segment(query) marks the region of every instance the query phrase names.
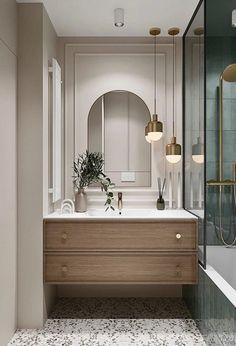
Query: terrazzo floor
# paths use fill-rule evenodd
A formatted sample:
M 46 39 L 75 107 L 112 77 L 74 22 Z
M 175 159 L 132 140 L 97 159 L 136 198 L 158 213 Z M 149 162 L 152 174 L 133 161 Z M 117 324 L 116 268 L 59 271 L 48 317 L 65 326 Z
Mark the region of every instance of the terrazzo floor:
M 187 309 L 182 299 L 174 298 L 149 299 L 131 298 L 78 298 L 71 299 L 63 298 L 58 301 L 50 317 L 47 321 L 43 329 L 33 330 L 18 330 L 8 345 L 27 346 L 126 346 L 204 346 L 205 343 L 195 323 L 191 318 Z

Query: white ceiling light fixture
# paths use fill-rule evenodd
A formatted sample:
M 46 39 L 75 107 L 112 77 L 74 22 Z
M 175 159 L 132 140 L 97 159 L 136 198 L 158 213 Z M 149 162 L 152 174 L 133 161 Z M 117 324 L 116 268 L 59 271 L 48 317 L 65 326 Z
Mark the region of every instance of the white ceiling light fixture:
M 232 26 L 235 27 L 236 27 L 236 10 L 235 8 L 232 12 Z
M 124 25 L 124 9 L 122 8 L 116 8 L 114 11 L 114 25 L 117 27 L 123 27 Z

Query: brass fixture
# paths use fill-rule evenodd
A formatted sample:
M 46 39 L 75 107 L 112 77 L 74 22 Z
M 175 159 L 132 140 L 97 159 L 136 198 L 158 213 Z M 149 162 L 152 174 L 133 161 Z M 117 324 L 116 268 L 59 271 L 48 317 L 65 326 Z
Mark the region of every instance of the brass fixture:
M 219 83 L 219 154 L 220 158 L 219 169 L 219 180 L 222 181 L 223 179 L 224 172 L 223 167 L 223 117 L 224 113 L 223 110 L 223 82 L 224 80 L 228 82 L 236 82 L 236 64 L 232 64 L 227 66 L 220 76 Z
M 168 34 L 174 37 L 174 36 L 178 35 L 180 31 L 179 28 L 175 27 L 172 28 L 171 28 L 168 30 Z
M 224 180 L 218 180 L 210 179 L 212 180 L 208 180 L 207 183 L 208 186 L 236 186 L 236 181 L 228 179 Z
M 204 33 L 204 28 L 203 27 L 199 27 L 194 30 L 194 35 L 198 36 L 202 36 Z
M 157 141 L 162 137 L 163 133 L 163 126 L 162 122 L 158 121 L 158 116 L 156 110 L 156 102 L 157 104 L 156 95 L 157 88 L 156 85 L 156 60 L 157 56 L 156 51 L 156 37 L 161 33 L 161 29 L 157 27 L 154 27 L 149 30 L 150 35 L 154 36 L 154 113 L 151 120 L 150 120 L 145 128 L 145 137 L 148 142 L 151 143 L 151 141 Z
M 61 267 L 61 271 L 63 276 L 67 276 L 66 275 L 68 271 L 68 269 L 67 265 L 62 265 Z
M 119 213 L 121 216 L 121 212 L 123 207 L 122 192 L 118 192 L 118 207 Z
M 225 241 L 223 233 L 222 210 L 222 203 L 223 203 L 222 199 L 225 186 L 232 186 L 234 195 L 235 206 L 236 208 L 236 188 L 235 190 L 236 182 L 236 164 L 233 164 L 233 180 L 224 180 L 224 172 L 223 139 L 223 133 L 224 129 L 223 118 L 224 114 L 223 103 L 223 83 L 224 81 L 232 83 L 232 82 L 236 82 L 236 63 L 228 65 L 221 74 L 219 78 L 219 171 L 217 180 L 211 180 L 207 181 L 207 186 L 219 186 L 219 231 L 222 242 L 226 247 L 231 247 L 235 245 L 236 241 L 236 233 L 234 240 L 230 244 Z
M 221 78 L 228 82 L 236 82 L 236 64 L 230 64 L 232 65 L 228 65 L 223 72 L 221 76 L 223 77 Z
M 203 27 L 199 27 L 194 30 L 194 33 L 197 37 L 198 35 L 198 51 L 199 59 L 198 66 L 199 86 L 198 84 L 199 90 L 199 121 L 198 123 L 199 127 L 198 129 L 199 135 L 197 138 L 197 143 L 192 145 L 192 157 L 193 161 L 199 164 L 202 164 L 204 161 L 204 146 L 201 140 L 200 132 L 201 130 L 201 114 L 200 116 L 201 110 L 201 100 L 200 96 L 201 92 L 200 79 L 200 75 L 201 69 L 200 71 L 201 53 L 201 37 L 204 33 L 204 29 Z
M 167 144 L 166 147 L 166 158 L 169 162 L 174 164 L 180 161 L 181 157 L 181 145 L 177 143 L 176 144 L 175 127 L 175 62 L 176 64 L 175 57 L 175 36 L 179 34 L 179 28 L 173 27 L 168 30 L 168 34 L 172 36 L 173 38 L 173 134 L 171 138 L 171 143 Z
M 161 33 L 161 29 L 157 27 L 152 27 L 152 29 L 151 27 L 149 31 L 150 35 L 157 37 L 155 36 L 157 36 Z
M 224 131 L 223 122 L 223 118 L 224 114 L 223 107 L 223 83 L 224 81 L 231 82 L 236 82 L 236 62 L 235 64 L 229 65 L 225 68 L 225 69 L 221 74 L 219 78 L 219 170 L 218 179 L 216 180 L 211 180 L 207 181 L 207 185 L 212 186 L 218 186 L 235 185 L 236 182 L 234 178 L 234 180 L 224 180 L 224 170 L 223 163 L 224 165 L 223 148 L 223 129 Z
M 158 121 L 158 119 L 157 114 L 153 114 L 152 121 L 149 121 L 147 127 L 148 133 L 148 137 L 151 141 L 155 141 L 159 140 L 162 136 L 163 132 L 163 127 L 162 122 Z
M 62 233 L 61 237 L 63 241 L 66 241 L 68 237 L 68 236 L 66 232 Z
M 172 163 L 178 163 L 181 157 L 181 145 L 176 143 L 176 138 L 174 135 L 171 139 L 171 143 L 166 145 L 166 154 L 168 161 Z

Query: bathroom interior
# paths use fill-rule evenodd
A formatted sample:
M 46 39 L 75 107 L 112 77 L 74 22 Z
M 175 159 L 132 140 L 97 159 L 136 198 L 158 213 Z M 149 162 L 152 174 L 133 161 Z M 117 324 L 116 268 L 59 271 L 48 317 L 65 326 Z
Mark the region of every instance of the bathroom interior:
M 236 346 L 236 58 L 236 0 L 130 0 L 92 1 L 74 0 L 0 0 L 0 69 L 1 217 L 0 261 L 2 270 L 0 290 L 0 346 L 93 345 L 169 345 L 189 346 L 204 345 Z

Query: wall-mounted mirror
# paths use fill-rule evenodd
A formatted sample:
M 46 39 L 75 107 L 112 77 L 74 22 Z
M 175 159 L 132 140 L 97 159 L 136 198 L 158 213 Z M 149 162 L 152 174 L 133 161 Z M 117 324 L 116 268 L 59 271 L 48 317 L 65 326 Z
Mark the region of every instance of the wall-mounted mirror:
M 148 108 L 142 99 L 133 93 L 126 91 L 117 90 L 106 93 L 96 100 L 90 110 L 88 118 L 88 150 L 91 152 L 99 152 L 103 153 L 105 162 L 105 172 L 117 186 L 138 187 L 150 187 L 151 183 L 151 147 L 144 138 L 144 128 L 146 124 L 150 119 L 150 113 Z

